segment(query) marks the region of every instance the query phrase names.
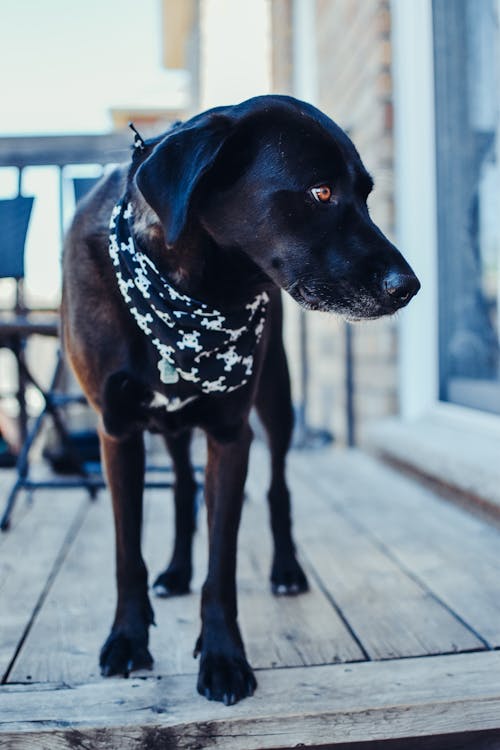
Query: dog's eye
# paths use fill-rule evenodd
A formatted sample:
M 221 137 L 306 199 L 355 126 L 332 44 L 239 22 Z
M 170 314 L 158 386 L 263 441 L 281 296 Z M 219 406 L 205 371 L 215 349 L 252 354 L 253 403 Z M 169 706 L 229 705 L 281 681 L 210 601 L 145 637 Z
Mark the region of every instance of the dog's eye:
M 319 203 L 327 203 L 331 201 L 332 195 L 332 191 L 331 187 L 325 184 L 326 185 L 321 185 L 311 188 L 310 192 L 315 200 Z

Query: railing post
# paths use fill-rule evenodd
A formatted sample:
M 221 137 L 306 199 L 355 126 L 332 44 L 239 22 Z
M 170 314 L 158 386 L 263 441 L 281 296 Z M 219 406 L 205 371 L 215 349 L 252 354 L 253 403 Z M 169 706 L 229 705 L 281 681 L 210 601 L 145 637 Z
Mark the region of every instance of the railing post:
M 351 324 L 345 323 L 344 329 L 345 331 L 345 387 L 346 409 L 346 442 L 349 447 L 354 447 L 356 443 L 355 409 L 354 402 L 354 369 L 353 346 L 353 329 Z

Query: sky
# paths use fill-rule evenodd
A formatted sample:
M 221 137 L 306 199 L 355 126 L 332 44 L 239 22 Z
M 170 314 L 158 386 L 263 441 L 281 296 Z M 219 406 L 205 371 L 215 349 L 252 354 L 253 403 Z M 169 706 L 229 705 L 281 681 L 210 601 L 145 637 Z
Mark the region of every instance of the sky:
M 110 107 L 127 105 L 174 106 L 182 104 L 187 76 L 161 68 L 160 5 L 159 0 L 72 0 L 0 0 L 0 136 L 80 132 L 105 132 L 111 129 Z M 48 168 L 29 168 L 24 171 L 22 186 L 24 194 L 36 196 L 26 245 L 26 263 L 27 291 L 36 303 L 54 303 L 60 294 L 60 263 L 61 241 L 59 226 L 56 170 Z M 17 185 L 17 170 L 0 170 L 0 198 L 14 196 Z M 6 296 L 8 287 L 4 286 L 0 293 Z
M 0 136 L 62 133 L 105 132 L 111 129 L 110 106 L 182 106 L 186 101 L 189 80 L 185 72 L 165 70 L 161 65 L 161 0 L 0 0 Z M 202 108 L 239 101 L 255 94 L 269 92 L 269 25 L 267 0 L 202 0 Z M 60 294 L 60 259 L 61 245 L 57 209 L 57 174 L 54 169 L 32 168 L 24 170 L 22 192 L 36 197 L 26 245 L 27 291 L 37 303 L 54 303 Z M 14 196 L 17 189 L 17 170 L 0 170 L 0 199 Z
M 0 135 L 51 132 L 99 132 L 110 128 L 109 107 L 130 104 L 177 104 L 182 100 L 185 78 L 177 73 L 163 70 L 161 64 L 160 4 L 157 0 L 1 0 L 0 5 L 0 83 L 2 94 L 0 105 Z

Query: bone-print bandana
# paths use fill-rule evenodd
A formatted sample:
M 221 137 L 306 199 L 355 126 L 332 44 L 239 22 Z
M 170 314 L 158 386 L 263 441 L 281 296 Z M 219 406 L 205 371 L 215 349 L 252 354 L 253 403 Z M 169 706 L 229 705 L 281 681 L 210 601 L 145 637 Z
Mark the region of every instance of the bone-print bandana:
M 121 295 L 137 324 L 156 349 L 158 356 L 157 364 L 161 381 L 170 386 L 182 380 L 192 383 L 199 394 L 228 393 L 246 384 L 253 371 L 254 352 L 263 332 L 269 298 L 266 292 L 259 293 L 249 302 L 237 310 L 223 312 L 180 292 L 160 273 L 151 259 L 136 247 L 132 235 L 132 206 L 126 195 L 113 209 L 110 222 L 109 249 Z M 193 396 L 183 400 L 167 393 L 165 405 L 168 411 L 178 410 L 197 396 Z

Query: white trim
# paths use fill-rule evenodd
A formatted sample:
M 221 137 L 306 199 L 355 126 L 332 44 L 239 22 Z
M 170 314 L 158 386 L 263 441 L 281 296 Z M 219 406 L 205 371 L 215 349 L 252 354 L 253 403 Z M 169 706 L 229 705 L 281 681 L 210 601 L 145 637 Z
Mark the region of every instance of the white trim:
M 316 104 L 318 87 L 316 37 L 316 4 L 310 0 L 293 0 L 292 15 L 293 75 L 293 91 L 295 96 L 312 104 Z
M 413 267 L 421 281 L 422 288 L 417 297 L 401 315 L 399 340 L 400 362 L 399 378 L 401 413 L 405 418 L 415 418 L 428 411 L 438 398 L 438 313 L 437 284 L 437 231 L 436 208 L 434 87 L 432 16 L 432 0 L 392 0 L 391 6 L 395 121 L 395 165 L 396 231 L 398 246 Z
M 497 414 L 487 412 L 459 405 L 441 401 L 436 401 L 429 412 L 429 417 L 436 417 L 440 419 L 451 427 L 462 431 L 487 433 L 496 440 L 500 441 L 500 420 Z

